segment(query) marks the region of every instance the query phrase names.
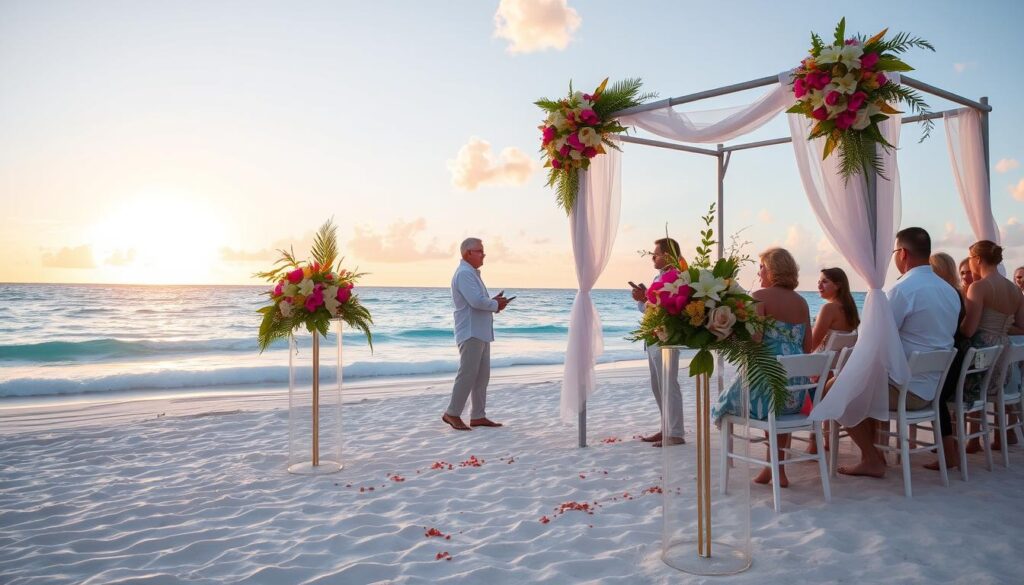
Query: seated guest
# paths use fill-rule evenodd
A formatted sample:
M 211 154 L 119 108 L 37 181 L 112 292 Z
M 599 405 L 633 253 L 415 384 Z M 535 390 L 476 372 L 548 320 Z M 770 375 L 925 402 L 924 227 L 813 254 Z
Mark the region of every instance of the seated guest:
M 958 381 L 958 374 L 962 366 L 968 340 L 957 331 L 954 337 L 954 344 L 957 349 L 957 354 L 949 369 L 942 390 L 939 406 L 940 431 L 943 443 L 944 452 L 947 468 L 955 468 L 959 466 L 959 454 L 956 448 L 948 402 L 953 399 Z M 960 308 L 957 320 L 958 327 L 965 314 L 965 300 L 955 260 L 948 254 L 940 252 L 932 255 L 929 259 L 929 263 L 934 273 L 940 278 L 946 282 L 957 292 Z M 939 470 L 938 462 L 933 462 L 924 466 L 929 469 Z
M 827 301 L 821 308 L 815 320 L 811 336 L 811 346 L 817 351 L 823 350 L 832 332 L 850 333 L 858 327 L 860 322 L 857 308 L 851 293 L 848 277 L 841 268 L 826 268 L 821 270 L 818 282 L 818 289 L 820 297 Z
M 1016 268 L 1013 274 L 1013 278 L 1014 282 L 1023 294 L 1024 292 L 1024 266 Z
M 972 273 L 969 264 L 970 257 L 962 259 L 959 265 L 959 274 L 961 282 L 961 291 L 963 295 L 966 295 L 967 291 L 975 279 L 979 278 L 976 274 Z
M 923 228 L 911 227 L 897 233 L 893 254 L 896 266 L 902 276 L 890 289 L 887 294 L 904 351 L 907 358 L 915 351 L 926 352 L 953 348 L 959 304 L 956 292 L 933 272 L 929 262 L 931 243 L 929 234 Z M 881 453 L 874 445 L 875 432 L 877 424 L 874 419 L 866 418 L 859 424 L 848 429 L 850 436 L 861 451 L 861 459 L 857 465 L 839 467 L 839 473 L 884 478 L 887 465 Z M 930 407 L 938 385 L 938 372 L 915 376 L 909 381 L 906 405 L 908 410 L 918 410 Z M 890 380 L 888 391 L 890 410 L 896 410 L 899 393 Z
M 969 259 L 971 272 L 979 276 L 972 284 L 966 295 L 966 313 L 959 329 L 962 334 L 969 339 L 971 347 L 986 347 L 1009 344 L 1008 332 L 1019 333 L 1024 327 L 1024 298 L 1014 284 L 998 272 L 998 267 L 1002 260 L 1002 248 L 993 242 L 982 239 L 971 246 Z M 981 388 L 979 376 L 965 380 L 964 401 L 972 402 L 997 391 L 1003 380 L 1008 361 L 1008 354 L 1004 351 L 993 366 L 994 370 L 988 388 Z M 980 441 L 976 438 L 969 441 L 967 452 L 975 452 L 981 448 Z M 995 448 L 1002 447 L 996 442 Z
M 783 248 L 770 248 L 760 255 L 759 277 L 762 288 L 751 295 L 758 302 L 756 309 L 758 313 L 776 319 L 775 327 L 765 332 L 761 341 L 776 355 L 789 355 L 807 353 L 811 347 L 809 309 L 807 303 L 795 290 L 798 284 L 798 266 L 791 254 Z M 722 394 L 712 410 L 712 414 L 717 424 L 725 413 L 739 414 L 742 407 L 742 380 L 736 380 L 726 392 Z M 749 388 L 749 416 L 766 421 L 771 407 L 771 393 L 769 388 L 755 385 Z M 791 396 L 785 407 L 784 414 L 799 413 L 804 396 Z M 784 449 L 790 446 L 790 435 L 779 435 L 779 462 L 785 459 Z M 753 481 L 763 484 L 771 483 L 771 469 L 763 470 Z M 786 487 L 788 483 L 784 467 L 780 467 L 779 486 Z

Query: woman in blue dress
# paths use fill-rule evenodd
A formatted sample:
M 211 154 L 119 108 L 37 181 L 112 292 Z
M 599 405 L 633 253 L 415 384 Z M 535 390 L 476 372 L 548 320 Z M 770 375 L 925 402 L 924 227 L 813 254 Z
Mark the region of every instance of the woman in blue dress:
M 783 248 L 770 248 L 759 255 L 760 262 L 758 274 L 762 288 L 753 293 L 758 313 L 776 319 L 776 325 L 765 333 L 761 341 L 775 355 L 790 355 L 807 353 L 812 350 L 809 310 L 807 303 L 795 290 L 798 284 L 799 268 L 791 254 Z M 741 380 L 736 380 L 728 390 L 721 396 L 711 412 L 717 424 L 723 414 L 739 414 L 742 398 Z M 750 417 L 766 421 L 770 408 L 770 392 L 767 387 L 751 386 L 750 391 Z M 782 414 L 794 414 L 800 412 L 803 401 L 803 395 L 790 394 Z M 790 446 L 790 435 L 779 435 L 779 461 L 783 461 L 785 457 L 784 450 Z M 757 483 L 766 484 L 771 482 L 771 468 L 766 468 L 753 480 Z M 779 485 L 783 487 L 789 486 L 784 467 L 780 467 Z

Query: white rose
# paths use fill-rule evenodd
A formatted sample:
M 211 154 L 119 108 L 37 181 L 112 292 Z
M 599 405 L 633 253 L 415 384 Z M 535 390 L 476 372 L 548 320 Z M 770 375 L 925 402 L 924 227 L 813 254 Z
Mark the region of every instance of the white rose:
M 732 311 L 728 306 L 719 306 L 711 311 L 708 322 L 707 329 L 712 332 L 719 341 L 729 336 L 732 332 L 732 328 L 736 322 L 736 317 Z
M 280 312 L 283 317 L 288 318 L 292 312 L 293 306 L 290 302 L 282 300 L 278 305 Z
M 578 132 L 578 139 L 586 146 L 593 147 L 595 148 L 601 145 L 601 136 L 591 127 L 583 127 Z

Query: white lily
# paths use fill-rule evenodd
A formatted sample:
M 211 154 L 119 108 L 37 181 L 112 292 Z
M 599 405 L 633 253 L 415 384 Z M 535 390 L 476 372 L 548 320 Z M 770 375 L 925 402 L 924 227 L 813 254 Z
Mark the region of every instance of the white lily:
M 826 64 L 835 63 L 839 61 L 841 57 L 842 48 L 835 46 L 827 46 L 822 48 L 819 55 L 815 60 L 819 64 Z
M 591 127 L 587 126 L 582 128 L 578 131 L 578 138 L 586 146 L 595 148 L 601 144 L 601 136 Z
M 701 270 L 698 281 L 689 285 L 694 289 L 693 298 L 702 298 L 716 301 L 720 301 L 719 293 L 725 290 L 726 286 L 723 279 L 717 278 L 709 271 Z M 705 300 L 706 306 L 709 300 Z
M 839 62 L 846 66 L 849 69 L 859 69 L 860 65 L 860 59 L 864 52 L 862 46 L 850 44 L 852 45 L 845 45 L 840 51 Z
M 303 296 L 309 296 L 312 292 L 315 286 L 314 282 L 310 279 L 306 278 L 300 283 L 298 287 L 298 292 Z
M 871 122 L 868 112 L 867 108 L 858 111 L 857 116 L 851 127 L 855 130 L 863 130 L 869 126 Z
M 329 296 L 325 295 L 324 300 L 324 305 L 327 309 L 330 315 L 334 316 L 337 315 L 338 310 L 341 304 L 337 300 L 335 295 Z
M 850 72 L 841 78 L 833 78 L 833 82 L 836 86 L 837 90 L 845 94 L 853 94 L 857 89 L 858 78 Z
M 560 111 L 552 113 L 549 117 L 549 124 L 555 126 L 559 130 L 565 130 L 568 126 L 568 122 L 564 115 Z
M 808 90 L 807 98 L 810 102 L 813 108 L 813 109 L 817 109 L 825 105 L 824 101 L 825 95 L 826 95 L 824 91 L 812 90 Z

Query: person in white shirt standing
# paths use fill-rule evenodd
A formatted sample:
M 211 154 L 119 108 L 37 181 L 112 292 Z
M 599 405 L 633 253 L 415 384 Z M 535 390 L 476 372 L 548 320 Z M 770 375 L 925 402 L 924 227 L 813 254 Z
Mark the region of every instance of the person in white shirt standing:
M 454 308 L 454 333 L 460 356 L 460 365 L 455 379 L 451 400 L 441 419 L 455 430 L 468 431 L 477 426 L 498 427 L 503 425 L 486 418 L 486 393 L 490 371 L 490 344 L 493 340 L 493 314 L 504 310 L 511 298 L 504 298 L 504 291 L 491 298 L 481 278 L 479 269 L 484 262 L 485 254 L 482 242 L 479 238 L 466 238 L 460 247 L 462 259 L 452 279 L 451 285 Z M 471 396 L 472 402 L 470 426 L 466 425 L 461 417 L 467 401 Z
M 897 233 L 893 254 L 895 264 L 902 276 L 890 289 L 887 294 L 905 354 L 909 358 L 914 351 L 924 352 L 952 349 L 959 316 L 960 302 L 957 294 L 949 284 L 934 273 L 929 263 L 931 243 L 929 234 L 921 227 L 909 227 Z M 857 465 L 840 467 L 838 471 L 845 474 L 884 477 L 886 470 L 886 463 L 881 453 L 874 447 L 875 421 L 869 418 L 849 430 L 849 434 L 861 451 L 861 460 Z M 940 383 L 938 372 L 914 376 L 908 385 L 907 410 L 918 410 L 930 407 Z M 898 394 L 890 380 L 889 393 L 889 408 L 895 411 Z

